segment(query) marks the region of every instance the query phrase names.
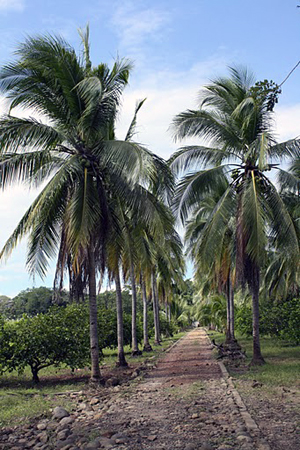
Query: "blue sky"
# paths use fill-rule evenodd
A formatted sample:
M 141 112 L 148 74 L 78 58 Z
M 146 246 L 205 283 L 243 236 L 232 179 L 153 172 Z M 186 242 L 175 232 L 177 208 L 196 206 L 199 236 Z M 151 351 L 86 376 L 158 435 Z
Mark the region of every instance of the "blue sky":
M 27 35 L 52 33 L 62 35 L 79 51 L 78 28 L 90 23 L 91 54 L 94 64 L 101 62 L 112 62 L 117 55 L 131 59 L 135 63 L 129 87 L 124 96 L 122 112 L 118 126 L 119 137 L 124 136 L 137 99 L 148 98 L 140 114 L 137 140 L 146 145 L 154 152 L 166 158 L 177 148 L 168 129 L 173 116 L 182 110 L 196 106 L 197 93 L 203 84 L 216 76 L 225 74 L 229 65 L 245 65 L 255 73 L 257 80 L 270 79 L 280 83 L 300 58 L 299 46 L 300 14 L 296 0 L 185 0 L 143 1 L 95 0 L 83 1 L 51 0 L 0 0 L 0 65 L 13 59 L 13 52 L 18 42 L 23 41 Z M 277 134 L 280 141 L 300 135 L 300 91 L 299 86 L 300 66 L 284 85 L 276 111 Z M 21 185 L 11 190 L 0 194 L 0 247 L 5 242 L 36 193 L 29 192 Z M 25 267 L 26 241 L 13 254 L 6 264 L 0 265 L 0 294 L 14 296 L 22 289 L 33 286 L 33 281 L 27 275 Z M 53 269 L 45 281 L 35 280 L 35 285 L 52 285 Z M 5 111 L 5 102 L 0 97 L 0 112 Z

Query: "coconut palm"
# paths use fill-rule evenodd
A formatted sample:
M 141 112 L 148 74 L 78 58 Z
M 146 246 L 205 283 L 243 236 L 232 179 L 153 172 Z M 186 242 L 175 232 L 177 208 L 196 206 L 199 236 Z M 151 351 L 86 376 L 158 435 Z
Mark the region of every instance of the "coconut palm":
M 149 172 L 151 168 L 149 153 L 133 142 L 118 141 L 115 137 L 114 128 L 122 93 L 128 81 L 131 65 L 127 60 L 117 60 L 111 69 L 103 63 L 93 68 L 89 56 L 88 28 L 84 36 L 84 59 L 76 55 L 75 50 L 60 37 L 46 37 L 28 38 L 16 51 L 17 60 L 3 68 L 0 73 L 0 88 L 10 101 L 10 111 L 0 119 L 1 155 L 0 185 L 4 189 L 14 182 L 23 181 L 35 186 L 47 182 L 23 217 L 1 252 L 1 256 L 8 255 L 24 235 L 29 235 L 27 265 L 30 273 L 45 276 L 49 260 L 59 250 L 63 262 L 70 258 L 73 272 L 78 275 L 84 266 L 89 287 L 91 352 L 92 360 L 92 380 L 100 379 L 97 327 L 96 292 L 96 273 L 104 265 L 106 243 L 109 231 L 114 226 L 115 220 L 112 198 L 117 193 L 122 198 L 125 186 L 132 186 L 139 178 L 140 169 L 144 165 Z M 31 109 L 39 118 L 19 118 L 12 115 L 16 106 Z
M 179 183 L 175 200 L 175 205 L 182 220 L 188 219 L 196 204 L 200 204 L 203 197 L 217 188 L 227 175 L 229 182 L 228 187 L 217 203 L 204 228 L 199 246 L 203 259 L 212 262 L 221 251 L 229 220 L 234 217 L 235 225 L 235 243 L 237 276 L 236 281 L 243 285 L 247 284 L 252 295 L 253 317 L 253 356 L 252 363 L 259 364 L 264 362 L 261 352 L 259 336 L 259 304 L 260 270 L 265 260 L 268 234 L 272 234 L 278 248 L 283 248 L 295 258 L 299 257 L 299 246 L 295 228 L 289 213 L 273 182 L 267 175 L 267 171 L 280 169 L 278 163 L 284 158 L 299 157 L 300 151 L 299 139 L 277 144 L 272 132 L 273 111 L 270 111 L 268 96 L 261 90 L 253 87 L 254 81 L 247 71 L 232 68 L 228 78 L 219 78 L 203 89 L 200 94 L 199 109 L 182 112 L 175 117 L 173 123 L 175 138 L 179 140 L 188 137 L 200 137 L 205 139 L 208 145 L 183 147 L 172 157 L 172 166 L 175 171 L 190 170 Z

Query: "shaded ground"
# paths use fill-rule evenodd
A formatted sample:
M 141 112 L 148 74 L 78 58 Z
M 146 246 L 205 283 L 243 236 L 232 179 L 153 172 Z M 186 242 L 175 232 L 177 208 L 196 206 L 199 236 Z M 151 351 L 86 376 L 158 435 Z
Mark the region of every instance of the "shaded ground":
M 133 382 L 108 388 L 70 394 L 75 404 L 70 417 L 61 421 L 50 419 L 40 420 L 38 424 L 19 429 L 3 430 L 0 440 L 0 449 L 12 450 L 32 448 L 47 450 L 53 449 L 74 450 L 110 448 L 124 450 L 158 449 L 207 450 L 211 449 L 226 450 L 234 449 L 247 450 L 262 450 L 270 448 L 264 444 L 263 434 L 258 429 L 249 434 L 231 391 L 221 374 L 218 363 L 213 359 L 210 343 L 203 330 L 197 329 L 189 333 L 161 358 L 156 367 L 147 372 L 143 366 L 132 375 L 137 376 Z M 291 441 L 291 446 L 283 445 L 267 432 L 265 433 L 272 443 L 271 450 L 298 449 L 296 433 L 284 423 L 280 423 L 280 431 L 285 441 Z M 258 420 L 263 425 L 268 421 L 273 422 L 274 416 L 271 412 L 267 418 L 257 396 L 257 405 L 253 401 L 248 409 L 253 413 L 253 418 Z

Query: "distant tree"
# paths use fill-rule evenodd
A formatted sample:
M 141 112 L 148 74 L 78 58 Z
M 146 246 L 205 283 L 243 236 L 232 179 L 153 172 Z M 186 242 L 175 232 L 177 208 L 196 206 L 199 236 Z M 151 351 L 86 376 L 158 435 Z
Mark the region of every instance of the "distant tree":
M 30 316 L 36 315 L 40 313 L 46 313 L 49 309 L 52 306 L 56 303 L 54 299 L 54 293 L 52 288 L 42 287 L 37 288 L 29 288 L 21 292 L 15 297 L 12 300 L 11 312 L 10 317 L 15 318 L 21 317 L 24 313 Z M 60 295 L 60 305 L 66 305 L 69 300 L 69 296 L 66 291 L 62 291 Z
M 3 315 L 4 317 L 8 317 L 12 304 L 12 300 L 10 297 L 3 295 L 1 295 L 0 298 L 0 315 Z

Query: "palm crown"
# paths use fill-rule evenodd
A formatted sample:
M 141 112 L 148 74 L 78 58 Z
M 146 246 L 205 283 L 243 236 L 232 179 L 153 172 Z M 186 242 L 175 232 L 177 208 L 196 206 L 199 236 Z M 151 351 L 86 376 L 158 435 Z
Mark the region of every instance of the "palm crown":
M 33 274 L 36 270 L 41 276 L 45 274 L 48 258 L 53 255 L 59 242 L 58 237 L 63 227 L 65 244 L 76 260 L 90 241 L 91 237 L 97 235 L 98 245 L 102 246 L 108 227 L 114 220 L 111 204 L 112 191 L 122 196 L 125 184 L 130 190 L 130 183 L 141 181 L 155 173 L 160 162 L 145 149 L 133 142 L 118 141 L 115 136 L 115 120 L 118 113 L 121 96 L 127 83 L 131 65 L 127 60 L 116 61 L 111 71 L 104 63 L 92 69 L 86 44 L 85 64 L 70 46 L 60 38 L 30 38 L 17 50 L 18 61 L 7 66 L 0 72 L 0 87 L 11 101 L 10 110 L 17 106 L 30 108 L 43 119 L 17 118 L 9 114 L 1 118 L 1 164 L 0 181 L 3 189 L 17 179 L 36 184 L 49 180 L 29 209 L 6 244 L 2 253 L 8 254 L 23 235 L 30 232 L 30 239 L 28 255 L 28 267 Z

